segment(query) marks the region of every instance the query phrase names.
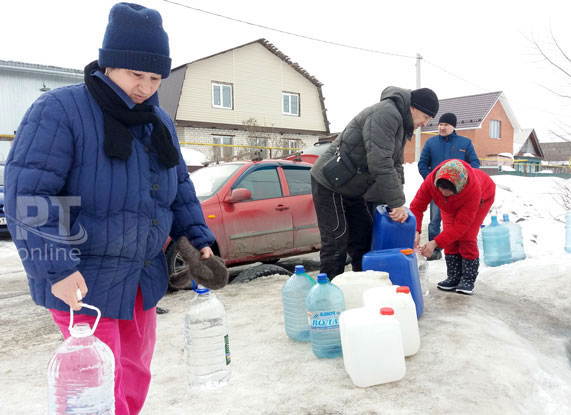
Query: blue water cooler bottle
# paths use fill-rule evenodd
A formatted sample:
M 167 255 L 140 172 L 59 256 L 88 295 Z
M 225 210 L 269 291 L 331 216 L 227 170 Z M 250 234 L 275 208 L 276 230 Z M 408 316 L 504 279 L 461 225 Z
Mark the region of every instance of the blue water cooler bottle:
M 344 299 L 344 295 L 341 289 L 329 281 L 327 274 L 320 273 L 317 279 L 318 284 L 312 287 L 307 296 L 306 303 L 308 314 L 310 330 L 310 336 L 313 352 L 319 358 L 333 358 L 342 356 L 342 349 L 340 336 L 339 321 L 340 313 L 346 310 Z
M 525 259 L 526 256 L 523 245 L 523 238 L 521 226 L 518 224 L 509 220 L 509 214 L 503 214 L 503 221 L 502 225 L 508 227 L 510 234 L 510 241 L 512 261 L 513 262 Z
M 295 272 L 285 283 L 282 289 L 282 297 L 284 312 L 284 320 L 286 333 L 292 339 L 296 341 L 309 342 L 310 338 L 306 302 L 306 298 L 311 288 L 315 285 L 315 281 L 306 273 L 303 265 L 295 265 Z
M 484 253 L 484 261 L 487 266 L 498 266 L 512 262 L 511 254 L 510 237 L 510 232 L 508 228 L 499 223 L 496 216 L 491 216 L 492 221 L 491 224 L 482 230 Z
M 483 260 L 484 258 L 483 238 L 482 233 L 484 227 L 485 229 L 486 225 L 482 224 L 480 227 L 477 237 L 477 245 L 480 259 Z

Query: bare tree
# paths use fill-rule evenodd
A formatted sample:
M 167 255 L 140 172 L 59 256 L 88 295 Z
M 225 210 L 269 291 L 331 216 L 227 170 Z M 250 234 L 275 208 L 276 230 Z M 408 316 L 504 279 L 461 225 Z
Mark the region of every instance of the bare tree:
M 569 180 L 564 180 L 566 181 L 560 180 L 562 181 L 555 181 L 555 185 L 556 189 L 551 194 L 556 203 L 563 207 L 566 212 L 571 211 L 571 184 L 568 184 Z M 565 222 L 565 217 L 561 218 L 554 218 L 561 222 Z
M 245 158 L 251 158 L 257 155 L 262 155 L 268 158 L 271 154 L 271 151 L 261 149 L 255 147 L 283 147 L 283 140 L 274 133 L 272 133 L 271 128 L 267 126 L 260 126 L 256 118 L 251 118 L 241 123 L 246 127 L 248 138 L 248 144 L 254 147 L 247 149 L 243 149 L 240 154 Z
M 551 48 L 541 43 L 534 37 L 530 39 L 544 62 L 545 61 L 553 68 L 554 68 L 559 75 L 563 76 L 564 80 L 567 85 L 560 90 L 556 90 L 544 85 L 539 85 L 551 93 L 571 103 L 571 59 L 564 49 L 560 45 L 550 28 L 550 40 Z M 551 129 L 548 131 L 555 136 L 567 142 L 571 141 L 571 126 L 560 121 L 558 123 L 559 131 Z

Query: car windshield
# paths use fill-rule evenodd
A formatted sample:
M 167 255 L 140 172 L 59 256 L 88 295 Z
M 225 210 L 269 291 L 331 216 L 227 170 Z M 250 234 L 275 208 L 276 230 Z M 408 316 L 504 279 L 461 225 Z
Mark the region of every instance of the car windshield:
M 319 156 L 325 152 L 330 146 L 332 142 L 319 142 L 317 143 L 316 143 L 312 146 L 303 148 L 302 152 L 305 154 L 315 155 Z
M 244 165 L 242 164 L 236 164 L 226 164 L 214 165 L 202 168 L 191 173 L 190 177 L 195 187 L 196 193 L 199 200 L 206 200 L 212 196 L 231 178 L 235 171 L 236 171 Z

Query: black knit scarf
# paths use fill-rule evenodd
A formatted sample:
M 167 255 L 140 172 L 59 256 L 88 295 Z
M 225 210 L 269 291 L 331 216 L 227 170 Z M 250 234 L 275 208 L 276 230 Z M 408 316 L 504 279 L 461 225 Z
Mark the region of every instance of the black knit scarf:
M 160 163 L 167 168 L 175 167 L 179 161 L 179 153 L 173 144 L 169 130 L 155 113 L 153 105 L 143 104 L 136 104 L 131 110 L 116 92 L 100 78 L 90 75 L 95 70 L 103 72 L 96 60 L 86 66 L 84 70 L 84 81 L 89 91 L 103 112 L 105 137 L 104 144 L 104 151 L 107 157 L 127 160 L 131 153 L 133 136 L 127 127 L 151 123 L 153 127 L 151 137 L 152 145 L 158 154 Z

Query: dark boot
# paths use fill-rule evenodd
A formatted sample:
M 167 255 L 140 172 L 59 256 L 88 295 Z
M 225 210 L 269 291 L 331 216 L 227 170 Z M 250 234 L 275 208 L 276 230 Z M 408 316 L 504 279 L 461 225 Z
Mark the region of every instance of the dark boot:
M 437 288 L 447 291 L 454 290 L 458 285 L 462 277 L 462 257 L 459 255 L 445 255 L 445 259 L 447 268 L 447 279 L 442 281 L 437 284 Z
M 456 288 L 456 292 L 468 295 L 473 295 L 474 291 L 474 285 L 478 274 L 479 264 L 479 257 L 474 260 L 469 260 L 462 257 L 462 277 L 459 283 Z

